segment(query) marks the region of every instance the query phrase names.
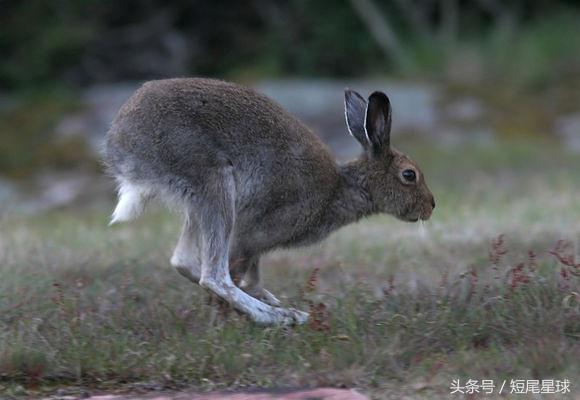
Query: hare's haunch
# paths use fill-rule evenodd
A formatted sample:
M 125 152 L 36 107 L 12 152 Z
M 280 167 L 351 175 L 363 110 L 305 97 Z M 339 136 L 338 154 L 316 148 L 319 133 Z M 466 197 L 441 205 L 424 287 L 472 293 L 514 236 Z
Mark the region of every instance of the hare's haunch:
M 109 169 L 119 183 L 119 199 L 111 223 L 130 220 L 138 216 L 149 199 L 159 197 L 184 211 L 184 222 L 181 236 L 170 262 L 184 276 L 216 294 L 257 323 L 269 325 L 303 323 L 309 318 L 305 312 L 280 307 L 280 302 L 269 292 L 262 288 L 259 271 L 259 257 L 274 248 L 306 245 L 319 241 L 338 228 L 375 213 L 387 213 L 406 221 L 427 220 L 436 204 L 421 172 L 413 161 L 390 146 L 391 107 L 386 94 L 375 92 L 366 100 L 353 90 L 345 91 L 345 115 L 349 132 L 363 147 L 360 158 L 339 166 L 329 150 L 308 128 L 270 99 L 246 87 L 211 79 L 171 79 L 145 83 L 121 108 L 107 136 L 105 159 Z

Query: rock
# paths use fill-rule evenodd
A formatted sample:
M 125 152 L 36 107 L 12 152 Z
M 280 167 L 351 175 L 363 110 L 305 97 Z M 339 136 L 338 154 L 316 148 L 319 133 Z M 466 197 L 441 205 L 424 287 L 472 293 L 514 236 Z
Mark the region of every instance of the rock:
M 451 148 L 459 147 L 471 144 L 475 144 L 481 146 L 488 146 L 494 144 L 496 136 L 493 130 L 482 126 L 478 126 L 471 128 L 461 128 L 454 126 L 444 126 L 439 128 L 435 131 L 436 135 L 435 135 L 438 146 L 442 147 Z
M 160 391 L 167 390 L 167 388 L 164 384 L 156 382 L 138 382 L 131 385 L 131 388 L 136 390 L 145 391 Z
M 568 149 L 575 151 L 580 151 L 580 112 L 568 115 L 563 117 L 558 118 L 555 123 L 555 132 L 560 138 Z
M 90 400 L 139 400 L 143 399 L 152 400 L 310 400 L 314 399 L 321 400 L 369 400 L 369 398 L 353 389 L 317 388 L 318 389 L 295 390 L 267 390 L 236 392 L 228 392 L 201 394 L 189 393 L 175 393 L 140 395 L 119 395 L 109 394 L 92 396 Z M 47 398 L 44 400 L 53 400 L 54 398 Z
M 67 206 L 78 200 L 80 196 L 84 194 L 86 189 L 91 186 L 92 179 L 88 176 L 80 174 L 68 174 L 64 175 L 58 174 L 45 174 L 40 176 L 36 180 L 36 194 L 25 200 L 18 206 L 21 211 L 27 214 L 32 214 L 57 208 Z
M 434 86 L 423 84 L 416 84 L 401 82 L 377 81 L 345 81 L 323 80 L 278 80 L 276 81 L 264 81 L 255 85 L 256 89 L 278 102 L 286 109 L 313 128 L 333 150 L 340 160 L 352 158 L 360 153 L 360 146 L 348 134 L 344 119 L 343 101 L 345 88 L 350 88 L 357 91 L 365 97 L 376 90 L 381 90 L 388 94 L 393 108 L 393 135 L 408 131 L 429 133 L 438 122 L 436 103 L 438 91 Z
M 482 103 L 479 99 L 472 97 L 465 97 L 453 101 L 445 107 L 445 111 L 447 118 L 461 122 L 469 122 L 476 121 L 484 116 L 485 109 Z
M 46 172 L 20 187 L 10 184 L 5 184 L 0 179 L 0 215 L 7 214 L 14 212 L 31 215 L 50 210 L 78 204 L 93 204 L 106 198 L 105 193 L 112 193 L 113 182 L 104 175 L 94 176 L 77 171 L 67 173 L 51 172 Z
M 11 212 L 14 205 L 19 202 L 20 198 L 18 191 L 15 185 L 8 181 L 0 178 L 0 215 Z
M 90 145 L 96 155 L 99 155 L 105 135 L 109 128 L 112 121 L 120 108 L 139 86 L 137 83 L 126 83 L 122 84 L 98 85 L 87 89 L 82 96 L 81 101 L 81 111 L 69 115 L 63 118 L 54 130 L 56 134 L 63 137 L 78 136 L 84 137 Z
M 369 400 L 369 398 L 352 389 L 319 388 L 319 389 L 282 392 L 263 392 L 228 394 L 216 394 L 200 395 L 189 397 L 176 397 L 175 400 L 310 400 L 314 399 L 321 400 Z
M 431 85 L 381 81 L 290 80 L 260 81 L 254 87 L 279 103 L 286 109 L 311 126 L 335 152 L 340 160 L 355 157 L 360 151 L 359 145 L 349 136 L 344 119 L 343 101 L 344 89 L 349 87 L 358 91 L 364 96 L 368 96 L 372 91 L 381 90 L 387 93 L 392 101 L 394 113 L 393 128 L 394 133 L 406 131 L 429 132 L 438 122 L 436 110 L 437 90 Z M 58 135 L 66 137 L 78 135 L 85 137 L 97 156 L 100 152 L 105 135 L 118 110 L 139 86 L 136 82 L 111 85 L 99 85 L 86 90 L 82 97 L 82 111 L 67 116 L 60 121 L 55 130 Z

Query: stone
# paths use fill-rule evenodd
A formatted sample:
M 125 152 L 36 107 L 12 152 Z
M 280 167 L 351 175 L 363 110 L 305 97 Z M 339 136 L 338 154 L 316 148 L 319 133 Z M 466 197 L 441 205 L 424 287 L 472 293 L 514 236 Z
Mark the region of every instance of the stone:
M 189 393 L 174 393 L 139 395 L 120 395 L 110 394 L 96 395 L 89 398 L 92 400 L 196 400 L 314 400 L 370 400 L 370 398 L 353 389 L 321 388 L 316 389 L 290 390 L 292 389 L 247 391 L 239 392 L 225 392 L 201 394 Z M 54 400 L 55 397 L 43 399 L 46 400 Z
M 564 145 L 570 150 L 578 152 L 580 151 L 580 112 L 575 114 L 571 114 L 558 118 L 555 123 L 555 132 L 563 142 Z

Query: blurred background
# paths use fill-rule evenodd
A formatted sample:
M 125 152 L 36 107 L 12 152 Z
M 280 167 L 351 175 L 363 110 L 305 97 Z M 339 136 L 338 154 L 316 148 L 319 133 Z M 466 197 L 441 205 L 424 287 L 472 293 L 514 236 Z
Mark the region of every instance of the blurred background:
M 0 0 L 0 398 L 30 398 L 46 385 L 49 391 L 68 384 L 93 390 L 170 390 L 192 384 L 198 390 L 258 387 L 356 387 L 379 398 L 448 399 L 453 379 L 494 379 L 497 386 L 511 378 L 570 379 L 575 395 L 580 381 L 580 113 L 580 0 L 211 0 Z M 222 319 L 204 293 L 170 269 L 168 262 L 179 231 L 179 216 L 152 210 L 135 222 L 107 227 L 115 199 L 114 181 L 104 174 L 99 154 L 107 129 L 123 102 L 146 80 L 182 76 L 203 76 L 224 79 L 255 87 L 306 122 L 329 144 L 340 161 L 358 155 L 360 146 L 348 135 L 343 114 L 343 90 L 348 87 L 366 96 L 376 89 L 388 93 L 394 106 L 392 144 L 418 161 L 438 204 L 428 224 L 406 224 L 388 216 L 376 216 L 342 229 L 314 247 L 272 252 L 262 258 L 265 286 L 287 304 L 313 313 L 307 329 L 261 330 L 232 313 Z
M 387 92 L 393 101 L 395 143 L 409 141 L 439 148 L 460 148 L 467 145 L 494 146 L 506 141 L 543 142 L 580 152 L 580 2 L 569 0 L 413 0 L 226 1 L 174 0 L 111 1 L 93 0 L 0 0 L 0 212 L 34 212 L 76 204 L 90 204 L 111 191 L 111 183 L 102 177 L 98 152 L 103 138 L 118 108 L 144 80 L 181 76 L 209 76 L 255 86 L 311 125 L 332 147 L 340 160 L 358 154 L 357 144 L 347 136 L 342 113 L 342 90 L 348 86 L 367 96 L 373 89 Z

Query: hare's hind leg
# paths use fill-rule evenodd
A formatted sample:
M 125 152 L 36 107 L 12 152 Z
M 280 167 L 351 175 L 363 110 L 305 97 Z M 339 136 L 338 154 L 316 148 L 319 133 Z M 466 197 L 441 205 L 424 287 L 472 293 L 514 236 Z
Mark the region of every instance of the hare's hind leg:
M 296 310 L 273 307 L 264 303 L 249 295 L 237 287 L 231 279 L 229 267 L 229 249 L 235 221 L 235 182 L 231 167 L 225 167 L 205 177 L 209 180 L 204 186 L 205 191 L 196 198 L 198 217 L 202 242 L 202 263 L 200 285 L 217 295 L 239 311 L 247 315 L 256 323 L 268 325 L 305 323 L 309 314 Z
M 200 247 L 200 235 L 198 223 L 194 214 L 190 212 L 186 212 L 185 219 L 180 237 L 177 245 L 170 260 L 172 266 L 183 276 L 195 283 L 199 283 L 201 276 Z

